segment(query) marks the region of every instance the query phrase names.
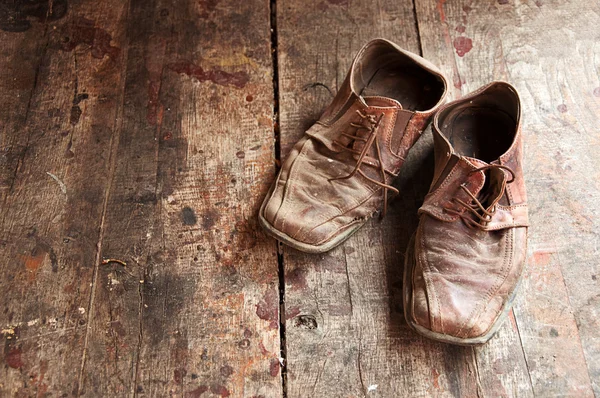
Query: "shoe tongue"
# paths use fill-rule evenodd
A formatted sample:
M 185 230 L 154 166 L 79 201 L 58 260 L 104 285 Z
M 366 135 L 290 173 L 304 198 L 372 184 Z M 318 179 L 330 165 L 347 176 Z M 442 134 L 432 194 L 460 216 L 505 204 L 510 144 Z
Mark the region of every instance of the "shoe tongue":
M 393 99 L 385 97 L 375 96 L 364 96 L 366 97 L 361 97 L 365 103 L 369 106 L 382 107 L 392 107 L 396 108 L 403 109 L 401 104 L 397 101 Z
M 359 98 L 365 104 L 370 107 L 395 108 L 402 109 L 401 104 L 397 101 L 393 99 L 385 97 L 379 96 L 367 96 Z M 359 152 L 363 150 L 365 142 L 359 140 L 355 140 L 353 144 L 353 149 Z M 357 135 L 364 138 L 368 138 L 369 134 L 366 130 L 362 129 L 357 130 Z M 371 153 L 367 153 L 367 158 L 371 158 L 375 157 L 374 151 L 370 151 Z M 362 123 L 367 123 L 362 120 L 358 120 L 355 122 Z M 358 155 L 355 155 L 354 158 L 358 160 Z M 370 161 L 373 163 L 373 160 Z

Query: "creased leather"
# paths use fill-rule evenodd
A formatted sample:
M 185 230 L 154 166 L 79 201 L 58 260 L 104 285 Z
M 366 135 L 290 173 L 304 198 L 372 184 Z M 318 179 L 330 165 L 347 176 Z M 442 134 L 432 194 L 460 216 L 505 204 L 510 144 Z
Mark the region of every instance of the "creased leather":
M 400 49 L 392 43 L 377 38 L 364 47 L 356 57 L 348 74 L 337 95 L 317 122 L 307 130 L 304 136 L 292 149 L 263 205 L 261 216 L 271 229 L 277 231 L 276 236 L 287 243 L 310 245 L 317 248 L 335 240 L 346 231 L 364 223 L 382 208 L 383 198 L 383 188 L 367 178 L 389 185 L 400 170 L 407 152 L 417 140 L 433 114 L 444 101 L 447 82 L 438 70 L 420 57 Z M 389 63 L 399 57 L 435 77 L 443 89 L 434 107 L 426 110 L 407 110 L 398 100 L 371 92 L 363 97 L 356 91 L 358 86 L 369 84 L 365 73 L 375 73 L 382 67 L 394 67 Z M 349 178 L 342 179 L 353 172 L 364 149 L 364 154 L 358 172 Z M 378 122 L 372 126 L 365 117 L 371 117 Z M 367 141 L 373 134 L 377 137 L 365 148 Z M 386 177 L 382 177 L 382 167 Z
M 528 220 L 525 187 L 522 169 L 522 137 L 520 127 L 520 113 L 513 115 L 517 123 L 512 143 L 505 153 L 491 163 L 507 166 L 514 172 L 514 181 L 510 182 L 510 173 L 500 168 L 488 167 L 488 162 L 460 155 L 444 136 L 436 115 L 433 127 L 435 159 L 434 180 L 422 206 L 419 210 L 420 219 L 414 246 L 414 262 L 410 287 L 410 307 L 411 321 L 436 333 L 460 339 L 480 338 L 491 330 L 506 307 L 522 275 L 526 257 Z M 481 228 L 470 225 L 460 217 L 469 217 L 469 213 L 464 206 L 457 204 L 456 197 L 467 203 L 472 201 L 461 185 L 476 197 L 486 196 L 487 211 L 494 211 L 491 217 Z M 455 107 L 466 105 L 469 101 L 477 102 L 478 95 L 490 95 L 488 90 L 508 90 L 507 99 L 515 89 L 504 83 L 492 83 L 469 96 L 445 105 L 438 114 L 448 115 Z M 519 98 L 514 91 L 515 108 L 520 112 Z

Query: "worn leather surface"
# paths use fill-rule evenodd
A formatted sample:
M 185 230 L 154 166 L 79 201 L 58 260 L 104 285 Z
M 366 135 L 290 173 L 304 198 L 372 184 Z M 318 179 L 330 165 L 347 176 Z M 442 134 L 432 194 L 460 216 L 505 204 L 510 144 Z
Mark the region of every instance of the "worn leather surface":
M 365 222 L 382 208 L 384 189 L 369 178 L 389 185 L 400 170 L 408 151 L 419 137 L 434 112 L 444 102 L 447 82 L 436 68 L 418 56 L 400 49 L 392 43 L 379 38 L 369 43 L 359 52 L 339 92 L 320 118 L 293 148 L 284 163 L 270 193 L 265 199 L 262 216 L 280 235 L 305 244 L 319 246 L 331 241 L 347 230 Z M 375 127 L 366 120 L 364 116 L 378 120 Z M 356 167 L 360 159 L 358 170 L 351 178 L 346 178 Z M 371 134 L 375 135 L 371 145 L 366 145 Z M 419 84 L 423 85 L 418 93 L 414 91 Z M 389 86 L 394 79 L 399 85 Z M 374 127 L 372 133 L 366 127 Z M 356 128 L 361 124 L 366 128 Z
M 522 137 L 520 129 L 520 102 L 515 90 L 506 83 L 495 82 L 464 98 L 445 105 L 434 119 L 433 126 L 435 161 L 434 181 L 419 212 L 420 220 L 415 240 L 410 309 L 413 322 L 434 332 L 463 339 L 481 337 L 492 329 L 509 300 L 523 272 L 526 257 L 528 220 L 526 195 L 522 169 Z M 485 161 L 462 154 L 454 148 L 447 136 L 451 131 L 455 142 L 466 143 L 466 148 L 478 139 L 467 135 L 477 130 L 481 122 L 469 124 L 468 117 L 457 129 L 452 126 L 465 106 L 495 111 L 514 122 L 514 128 L 503 133 L 508 134 L 509 147 L 497 159 Z M 466 189 L 478 200 L 484 200 L 484 208 L 492 214 L 482 221 L 461 203 L 474 204 Z M 514 182 L 509 170 L 489 164 L 507 166 L 514 174 Z M 482 133 L 481 137 L 491 134 L 491 130 Z M 482 223 L 478 225 L 471 223 L 471 219 Z M 489 137 L 489 142 L 493 142 L 494 137 Z M 485 216 L 479 208 L 478 214 Z

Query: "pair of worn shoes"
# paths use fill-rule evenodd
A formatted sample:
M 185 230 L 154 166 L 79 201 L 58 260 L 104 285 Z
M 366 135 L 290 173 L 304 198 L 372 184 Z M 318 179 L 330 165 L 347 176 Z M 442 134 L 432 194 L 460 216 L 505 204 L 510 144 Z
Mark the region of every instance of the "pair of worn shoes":
M 400 171 L 408 152 L 433 117 L 435 169 L 433 181 L 419 213 L 419 224 L 406 253 L 403 288 L 405 317 L 408 324 L 419 333 L 436 340 L 463 345 L 481 344 L 490 339 L 510 310 L 525 265 L 528 221 L 525 187 L 522 170 L 522 140 L 520 130 L 520 101 L 515 89 L 505 82 L 494 82 L 461 99 L 444 105 L 448 82 L 437 68 L 419 56 L 403 50 L 387 40 L 376 39 L 364 46 L 357 55 L 339 92 L 320 118 L 294 147 L 283 165 L 260 210 L 259 219 L 264 228 L 278 240 L 299 250 L 315 253 L 328 251 L 344 241 L 376 214 L 385 214 L 391 196 L 400 193 L 391 183 Z

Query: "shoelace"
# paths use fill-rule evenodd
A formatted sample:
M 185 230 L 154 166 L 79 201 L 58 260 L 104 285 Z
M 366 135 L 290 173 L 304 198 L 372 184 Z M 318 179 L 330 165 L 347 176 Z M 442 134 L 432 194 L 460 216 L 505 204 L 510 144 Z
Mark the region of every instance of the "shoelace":
M 332 143 L 342 148 L 342 149 L 358 155 L 357 163 L 351 173 L 343 177 L 332 178 L 328 181 L 348 179 L 358 173 L 369 181 L 381 187 L 383 191 L 384 202 L 383 211 L 381 217 L 384 217 L 387 211 L 388 195 L 389 190 L 399 194 L 399 191 L 392 186 L 385 183 L 386 179 L 386 173 L 395 176 L 391 171 L 384 169 L 379 143 L 379 139 L 376 133 L 378 127 L 384 115 L 383 112 L 379 117 L 369 114 L 362 113 L 360 110 L 357 110 L 361 123 L 350 122 L 350 126 L 357 128 L 354 135 L 342 131 L 341 135 L 351 139 L 351 143 L 358 141 L 365 142 L 362 151 L 358 151 L 345 145 L 333 139 Z M 377 155 L 378 166 L 374 166 L 366 162 L 366 164 L 379 169 L 383 182 L 371 178 L 364 173 L 360 168 L 367 153 L 374 143 Z M 367 130 L 369 134 L 366 138 L 357 135 L 360 129 Z M 363 124 L 365 120 L 367 124 Z
M 477 218 L 473 219 L 463 213 L 450 208 L 444 207 L 443 210 L 448 213 L 458 215 L 468 227 L 472 228 L 476 227 L 485 228 L 496 211 L 496 204 L 489 211 L 481 204 L 489 198 L 489 193 L 479 200 L 473 193 L 469 191 L 464 182 L 459 187 L 472 198 L 472 203 L 468 203 L 456 197 L 452 198 L 452 201 L 460 205 L 470 212 L 473 215 Z M 494 168 L 496 168 L 508 171 L 511 175 L 511 179 L 506 184 L 511 183 L 515 180 L 515 174 L 513 170 L 507 166 L 494 164 L 491 164 L 472 170 L 469 174 L 476 172 Z M 498 196 L 502 196 L 504 192 L 502 191 Z

